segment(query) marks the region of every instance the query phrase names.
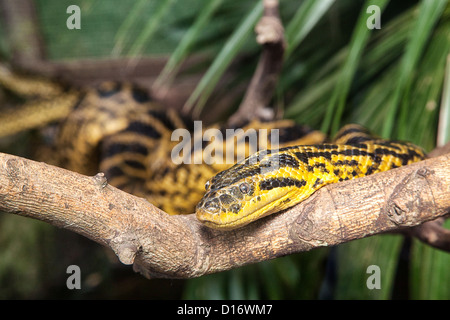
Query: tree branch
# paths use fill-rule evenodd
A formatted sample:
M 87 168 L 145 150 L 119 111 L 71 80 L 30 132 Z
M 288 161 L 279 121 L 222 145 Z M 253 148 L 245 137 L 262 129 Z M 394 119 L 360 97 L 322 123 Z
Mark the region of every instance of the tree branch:
M 278 5 L 278 1 L 274 0 L 264 0 L 264 14 L 255 28 L 257 35 L 256 39 L 258 43 L 263 45 L 263 50 L 255 72 L 241 104 L 236 112 L 230 118 L 228 122 L 231 125 L 235 125 L 245 120 L 252 120 L 252 118 L 265 119 L 273 119 L 273 114 L 266 108 L 269 104 L 272 98 L 282 66 L 285 47 L 284 29 L 279 16 Z
M 307 251 L 320 246 L 331 246 L 377 234 L 414 226 L 447 215 L 450 210 L 450 154 L 444 155 L 407 166 L 366 177 L 327 186 L 314 193 L 309 199 L 283 212 L 257 221 L 243 228 L 231 231 L 222 231 L 210 229 L 198 222 L 194 215 L 169 216 L 146 201 L 110 186 L 101 174 L 91 177 L 81 175 L 64 169 L 14 156 L 0 153 L 0 210 L 48 222 L 53 225 L 74 231 L 112 249 L 124 264 L 134 264 L 134 269 L 147 277 L 188 278 L 225 270 L 297 252 Z
M 444 228 L 442 225 L 444 222 L 444 218 L 438 218 L 438 219 L 424 223 L 415 227 L 403 230 L 403 234 L 418 238 L 419 240 L 432 246 L 439 249 L 450 252 L 450 230 Z
M 24 68 L 36 66 L 42 62 L 45 56 L 45 50 L 42 35 L 41 35 L 38 21 L 35 2 L 30 0 L 18 0 L 14 1 L 0 0 L 0 15 L 6 32 L 3 34 L 7 37 L 11 47 L 12 55 L 12 59 L 15 65 L 21 66 Z

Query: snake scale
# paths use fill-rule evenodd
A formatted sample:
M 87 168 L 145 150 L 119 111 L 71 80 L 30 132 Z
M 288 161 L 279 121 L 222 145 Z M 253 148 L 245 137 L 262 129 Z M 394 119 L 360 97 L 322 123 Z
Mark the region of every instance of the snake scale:
M 271 129 L 278 129 L 279 147 L 274 149 L 269 142 L 265 144 L 266 149 L 256 152 L 245 136 L 232 136 L 234 146 L 234 159 L 239 160 L 238 155 L 243 153 L 248 156 L 235 163 L 186 163 L 176 164 L 171 159 L 171 152 L 180 141 L 173 141 L 171 136 L 175 129 L 183 128 L 192 132 L 193 122 L 153 100 L 145 90 L 129 83 L 105 82 L 97 86 L 79 89 L 65 87 L 47 79 L 18 75 L 0 64 L 0 83 L 4 88 L 28 99 L 23 107 L 13 112 L 3 113 L 0 117 L 0 137 L 39 126 L 55 120 L 60 121 L 51 154 L 45 154 L 45 161 L 85 174 L 94 174 L 99 171 L 104 172 L 110 184 L 130 193 L 143 197 L 169 214 L 187 214 L 195 211 L 198 219 L 209 227 L 226 230 L 241 227 L 257 219 L 292 206 L 302 201 L 324 185 L 360 177 L 406 165 L 426 158 L 422 149 L 409 143 L 383 140 L 373 137 L 363 128 L 357 125 L 349 125 L 342 128 L 331 143 L 325 143 L 325 136 L 320 132 L 287 120 L 243 122 L 239 127 L 245 132 L 250 129 L 257 129 L 258 141 L 270 141 Z M 201 149 L 191 149 L 194 158 L 214 142 L 201 140 Z M 213 125 L 204 128 L 202 132 L 212 128 L 223 134 L 227 126 Z M 224 139 L 223 148 L 229 146 Z

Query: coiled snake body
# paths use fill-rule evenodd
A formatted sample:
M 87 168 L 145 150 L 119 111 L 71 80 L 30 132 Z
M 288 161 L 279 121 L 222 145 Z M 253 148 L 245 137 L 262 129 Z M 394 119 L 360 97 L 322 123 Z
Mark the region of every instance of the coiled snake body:
M 266 122 L 254 121 L 241 124 L 244 133 L 247 129 L 269 129 L 257 131 L 259 141 L 270 141 L 270 129 L 279 128 L 279 149 L 272 149 L 270 144 L 265 146 L 270 149 L 257 152 L 234 165 L 230 163 L 175 164 L 170 158 L 173 148 L 180 142 L 171 140 L 172 132 L 178 128 L 193 129 L 193 122 L 180 116 L 177 112 L 164 108 L 150 98 L 146 92 L 134 85 L 111 82 L 81 90 L 63 88 L 50 81 L 20 77 L 0 65 L 0 84 L 12 91 L 26 97 L 34 97 L 18 113 L 4 114 L 0 117 L 0 137 L 54 120 L 62 120 L 52 156 L 45 159 L 52 163 L 85 174 L 95 174 L 98 170 L 105 173 L 109 183 L 123 190 L 145 198 L 169 214 L 184 214 L 196 211 L 197 218 L 209 227 L 221 229 L 232 229 L 240 227 L 269 214 L 290 207 L 303 200 L 324 185 L 380 172 L 421 160 L 426 156 L 420 148 L 408 143 L 380 140 L 369 135 L 363 128 L 354 125 L 345 127 L 338 134 L 332 144 L 324 144 L 324 134 L 288 120 Z M 245 136 L 232 137 L 235 141 L 234 155 L 253 152 Z M 214 142 L 201 141 L 202 150 L 192 150 L 194 158 Z M 203 130 L 214 128 L 223 133 L 227 128 L 215 125 Z M 224 139 L 223 148 L 229 144 Z
M 60 121 L 53 146 L 42 155 L 39 160 L 87 175 L 93 175 L 100 171 L 105 173 L 108 183 L 125 191 L 147 199 L 153 204 L 170 214 L 189 214 L 194 212 L 195 206 L 203 196 L 205 182 L 219 172 L 232 166 L 235 162 L 213 163 L 174 163 L 171 158 L 171 153 L 180 142 L 171 138 L 173 130 L 183 128 L 192 133 L 195 123 L 174 110 L 166 108 L 151 98 L 147 92 L 138 86 L 129 83 L 113 82 L 104 82 L 98 85 L 84 88 L 66 88 L 45 78 L 26 76 L 13 72 L 0 64 L 0 85 L 17 95 L 26 98 L 26 103 L 19 109 L 0 113 L 0 137 L 41 126 L 55 120 Z M 325 136 L 320 132 L 295 123 L 291 120 L 282 120 L 265 122 L 255 120 L 238 126 L 244 133 L 250 129 L 256 129 L 258 144 L 263 141 L 271 142 L 271 129 L 278 129 L 280 147 L 298 144 L 311 144 L 323 142 Z M 217 150 L 226 150 L 232 138 L 233 156 L 237 160 L 239 155 L 248 155 L 256 151 L 244 134 L 236 134 L 227 140 L 219 141 L 200 141 L 201 149 L 193 149 L 191 158 L 201 157 L 205 149 L 216 143 Z M 228 126 L 212 125 L 202 129 L 201 135 L 211 129 L 215 129 L 225 137 Z M 191 145 L 198 145 L 192 137 Z

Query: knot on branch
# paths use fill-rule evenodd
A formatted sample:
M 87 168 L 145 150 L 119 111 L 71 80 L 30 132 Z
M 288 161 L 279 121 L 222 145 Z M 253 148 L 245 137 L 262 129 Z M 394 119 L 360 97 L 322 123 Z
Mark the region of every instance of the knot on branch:
M 405 177 L 397 186 L 393 191 L 388 201 L 385 211 L 391 221 L 400 226 L 413 226 L 418 224 L 417 222 L 422 220 L 421 218 L 429 214 L 428 211 L 435 207 L 435 203 L 432 192 L 427 179 L 433 175 L 434 175 L 434 171 L 430 170 L 425 167 L 419 169 L 414 173 Z
M 100 172 L 101 173 L 97 173 L 94 177 L 93 175 L 93 179 L 96 185 L 101 186 L 99 187 L 103 189 L 107 186 L 107 178 L 106 178 L 104 173 Z
M 123 264 L 128 265 L 132 265 L 138 252 L 142 248 L 136 244 L 136 237 L 132 234 L 123 234 L 115 238 L 110 240 L 108 244 L 113 250 L 116 255 Z
M 256 34 L 256 41 L 262 45 L 272 43 L 279 43 L 284 42 L 284 29 L 282 24 L 278 17 L 270 16 L 266 16 L 261 18 L 260 22 L 256 25 L 255 30 Z

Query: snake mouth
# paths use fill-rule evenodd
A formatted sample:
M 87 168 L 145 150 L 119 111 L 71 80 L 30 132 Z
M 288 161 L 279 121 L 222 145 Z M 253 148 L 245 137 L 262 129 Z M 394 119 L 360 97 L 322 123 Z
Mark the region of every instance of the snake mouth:
M 289 192 L 275 198 L 271 197 L 265 197 L 265 200 L 260 200 L 258 205 L 254 202 L 257 202 L 255 197 L 255 201 L 249 201 L 243 204 L 240 213 L 225 212 L 220 209 L 213 213 L 209 210 L 202 206 L 197 207 L 196 214 L 197 219 L 205 225 L 213 229 L 226 230 L 231 230 L 243 227 L 252 222 L 280 210 L 284 209 L 287 206 L 283 205 L 289 200 Z
M 249 216 L 239 217 L 241 218 L 231 220 L 227 219 L 226 214 L 222 213 L 221 215 L 225 217 L 220 217 L 220 215 L 211 215 L 201 209 L 196 211 L 196 216 L 198 220 L 206 226 L 213 229 L 224 230 L 233 230 L 244 226 L 257 219 L 258 218 L 252 219 L 248 219 Z

